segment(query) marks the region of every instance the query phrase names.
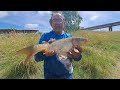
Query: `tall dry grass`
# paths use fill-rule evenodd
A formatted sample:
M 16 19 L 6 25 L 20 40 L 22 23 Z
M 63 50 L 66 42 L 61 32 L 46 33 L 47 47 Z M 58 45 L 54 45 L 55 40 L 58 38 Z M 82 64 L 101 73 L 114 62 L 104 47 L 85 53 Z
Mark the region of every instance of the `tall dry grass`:
M 0 39 L 1 43 L 0 44 L 0 58 L 1 56 L 0 61 L 0 78 L 11 78 L 15 79 L 18 78 L 18 79 L 23 78 L 43 78 L 43 72 L 40 70 L 43 70 L 43 62 L 39 63 L 36 63 L 33 58 L 30 64 L 31 65 L 27 65 L 20 63 L 25 60 L 26 56 L 24 55 L 16 55 L 16 51 L 17 51 L 21 49 L 30 45 L 37 44 L 39 40 L 40 36 L 41 35 L 35 36 L 33 35 L 35 34 L 28 34 L 18 33 L 12 34 L 12 33 L 10 34 L 1 34 Z
M 116 63 L 120 60 L 120 32 L 92 32 L 78 31 L 73 33 L 72 32 L 73 36 L 80 37 L 85 37 L 89 39 L 89 43 L 85 46 L 83 48 L 82 58 L 81 61 L 77 62 L 78 61 L 73 62 L 74 72 L 75 79 L 95 79 L 112 78 L 116 78 L 118 77 L 114 77 L 113 72 L 114 71 L 113 68 L 116 67 Z M 16 51 L 22 48 L 35 44 L 37 44 L 41 35 L 38 35 L 34 36 L 34 34 L 28 34 L 16 33 L 12 34 L 12 33 L 10 34 L 1 34 L 0 37 L 0 79 L 9 78 L 17 79 L 15 78 L 22 79 L 29 79 L 27 78 L 34 79 L 43 79 L 43 62 L 38 63 L 34 61 L 34 57 L 31 62 L 30 65 L 25 65 L 20 62 L 26 59 L 24 55 L 17 56 L 16 53 Z M 114 73 L 117 74 L 117 73 L 118 72 Z
M 82 32 L 77 32 L 73 34 L 74 36 L 83 37 L 89 38 L 89 42 L 90 41 L 88 45 L 84 48 L 83 57 L 80 63 L 76 62 L 74 64 L 75 74 L 75 78 L 79 78 L 83 79 L 84 78 L 93 79 L 97 79 L 112 78 L 116 78 L 118 77 L 113 77 L 114 73 L 113 75 L 113 67 L 116 67 L 116 63 L 119 61 L 120 63 L 120 38 L 119 40 L 120 36 L 120 32 L 90 32 L 86 31 L 88 32 L 83 31 L 85 32 L 80 31 Z

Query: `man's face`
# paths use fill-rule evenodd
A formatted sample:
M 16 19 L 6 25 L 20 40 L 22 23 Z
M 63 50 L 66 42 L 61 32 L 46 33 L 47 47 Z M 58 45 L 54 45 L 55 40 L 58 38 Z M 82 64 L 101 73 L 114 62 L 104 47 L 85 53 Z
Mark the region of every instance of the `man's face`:
M 62 16 L 60 15 L 54 15 L 52 18 L 52 28 L 56 31 L 62 31 L 64 28 L 64 21 Z

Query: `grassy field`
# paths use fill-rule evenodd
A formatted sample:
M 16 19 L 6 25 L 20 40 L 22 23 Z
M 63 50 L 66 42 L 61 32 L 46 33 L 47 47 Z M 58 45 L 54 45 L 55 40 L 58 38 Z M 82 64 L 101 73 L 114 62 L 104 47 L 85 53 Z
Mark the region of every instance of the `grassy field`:
M 82 52 L 83 57 L 81 61 L 79 62 L 73 62 L 74 72 L 75 79 L 109 79 L 120 78 L 120 64 L 117 63 L 120 63 L 120 32 L 86 32 L 81 31 L 72 33 L 74 36 L 79 37 L 84 37 L 89 38 L 90 42 L 85 46 L 83 48 L 83 54 Z M 39 63 L 35 62 L 33 57 L 31 64 L 24 66 L 21 61 L 25 60 L 25 56 L 23 55 L 18 56 L 16 55 L 16 51 L 22 48 L 35 44 L 37 44 L 40 37 L 40 35 L 35 36 L 32 34 L 8 34 L 10 35 L 1 34 L 0 37 L 0 79 L 29 79 L 27 78 L 34 79 L 43 79 L 43 61 Z

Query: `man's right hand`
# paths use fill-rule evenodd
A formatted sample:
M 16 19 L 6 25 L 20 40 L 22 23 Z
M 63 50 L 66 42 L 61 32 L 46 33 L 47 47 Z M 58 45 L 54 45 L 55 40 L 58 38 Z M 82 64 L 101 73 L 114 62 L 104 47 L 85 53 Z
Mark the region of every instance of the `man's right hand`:
M 53 51 L 50 51 L 46 53 L 43 53 L 47 56 L 52 56 L 56 54 L 56 52 L 52 50 Z
M 46 53 L 43 53 L 47 56 L 52 56 L 56 54 L 57 53 L 53 50 L 51 51 L 50 51 Z M 56 40 L 49 40 L 48 43 L 50 43 L 50 44 Z M 42 43 L 44 44 L 48 42 L 44 41 Z

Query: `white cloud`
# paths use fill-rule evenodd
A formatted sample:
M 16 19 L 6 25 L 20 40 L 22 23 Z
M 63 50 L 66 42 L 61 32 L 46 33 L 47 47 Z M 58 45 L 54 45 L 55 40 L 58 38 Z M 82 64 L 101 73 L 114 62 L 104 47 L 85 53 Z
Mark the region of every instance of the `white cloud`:
M 83 17 L 83 19 L 91 20 L 98 19 L 98 16 L 100 21 L 102 20 L 105 20 L 106 17 L 110 17 L 111 15 L 110 16 L 111 12 L 105 11 L 81 11 L 78 13 L 82 16 L 80 17 Z
M 91 22 L 92 21 L 96 20 L 99 16 L 95 16 L 97 15 L 90 17 Z
M 97 16 L 101 15 L 101 11 L 79 11 L 79 14 L 82 16 L 86 17 L 90 17 L 96 15 Z
M 25 29 L 39 29 L 39 24 L 25 24 L 24 28 L 25 26 Z
M 7 11 L 10 13 L 14 15 L 25 14 L 37 13 L 35 12 L 37 11 Z
M 8 15 L 8 12 L 6 11 L 0 11 L 0 18 L 4 17 Z
M 104 24 L 108 22 L 109 24 L 108 20 L 109 21 L 113 19 L 113 15 L 111 14 L 116 13 L 112 11 L 79 11 L 80 16 L 84 19 L 83 20 L 81 23 L 81 27 L 82 26 L 86 27 L 93 26 L 101 24 Z M 117 13 L 120 13 L 120 12 L 116 12 Z
M 52 13 L 49 11 L 38 11 L 38 14 L 41 15 L 45 15 L 46 14 L 50 15 Z

